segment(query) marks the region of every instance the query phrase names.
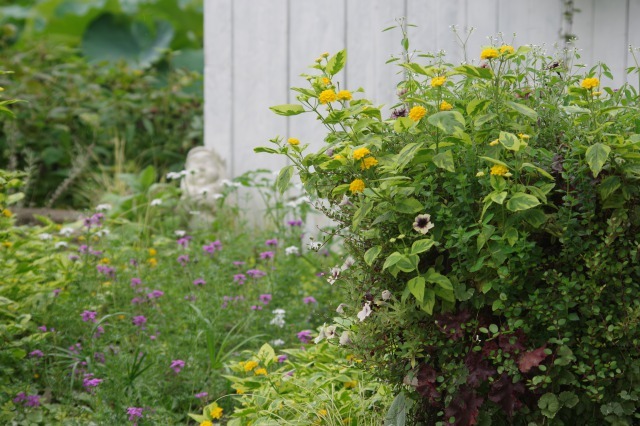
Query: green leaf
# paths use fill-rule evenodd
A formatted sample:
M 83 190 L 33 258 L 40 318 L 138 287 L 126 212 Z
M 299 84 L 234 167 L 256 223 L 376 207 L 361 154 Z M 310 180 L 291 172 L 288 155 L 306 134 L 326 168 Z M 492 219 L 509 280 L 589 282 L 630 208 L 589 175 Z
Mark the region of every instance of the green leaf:
M 154 167 L 150 165 L 145 168 L 139 175 L 138 180 L 141 187 L 144 191 L 150 188 L 153 183 L 155 182 L 156 178 L 156 171 Z
M 326 68 L 327 73 L 332 76 L 338 73 L 344 67 L 346 63 L 347 55 L 346 50 L 341 50 L 329 59 Z
M 411 254 L 417 254 L 428 251 L 435 243 L 436 242 L 432 239 L 423 239 L 415 241 L 412 245 L 411 252 Z M 365 255 L 365 261 L 366 259 L 366 253 Z
M 406 426 L 407 408 L 411 407 L 411 400 L 407 400 L 403 392 L 400 392 L 394 399 L 389 408 L 385 416 L 384 425 L 402 426 Z
M 437 272 L 432 268 L 430 268 L 427 273 L 425 277 L 426 281 L 435 284 L 439 286 L 445 290 L 449 290 L 453 292 L 453 286 L 450 280 L 445 276 Z
M 407 285 L 410 291 L 421 305 L 424 300 L 425 287 L 426 283 L 424 278 L 419 276 L 415 277 L 408 281 Z
M 532 195 L 520 192 L 517 192 L 510 198 L 506 205 L 507 209 L 511 211 L 518 211 L 527 210 L 537 206 L 541 203 L 537 198 Z
M 124 60 L 130 68 L 142 69 L 147 68 L 162 58 L 164 50 L 168 50 L 175 34 L 173 27 L 168 21 L 156 21 L 155 37 L 151 32 L 148 26 L 144 23 L 137 21 L 130 23 L 109 13 L 104 13 L 91 22 L 84 33 L 81 46 L 82 53 L 87 57 L 89 61 L 95 63 L 104 61 L 117 63 Z
M 405 255 L 394 265 L 399 269 L 404 272 L 412 272 L 417 269 L 419 261 L 419 257 L 416 255 Z
M 432 160 L 435 165 L 441 168 L 451 172 L 455 172 L 455 168 L 453 156 L 451 149 L 438 154 L 434 156 Z
M 364 259 L 366 264 L 370 266 L 371 266 L 380 253 L 383 247 L 379 246 L 374 246 L 367 250 L 364 255 Z
M 410 197 L 412 198 L 403 198 L 398 200 L 394 205 L 394 210 L 399 211 L 397 212 L 412 214 L 420 211 L 424 208 L 422 204 L 417 199 Z
M 494 75 L 492 70 L 489 68 L 483 68 L 470 65 L 460 65 L 462 66 L 455 67 L 454 70 L 456 73 L 468 76 L 473 78 L 492 79 Z
M 533 120 L 537 120 L 538 118 L 538 114 L 532 109 L 522 104 L 510 101 L 507 101 L 505 104 L 510 108 L 519 113 Z
M 294 173 L 294 169 L 292 165 L 288 165 L 281 169 L 278 176 L 276 180 L 276 187 L 282 195 L 287 189 L 289 185 L 291 179 Z
M 520 147 L 520 139 L 515 135 L 511 133 L 507 132 L 502 132 L 501 130 L 499 137 L 499 142 L 507 149 L 515 152 L 519 151 Z
M 355 230 L 358 228 L 361 222 L 369 213 L 372 209 L 375 203 L 367 201 L 361 205 L 356 211 L 353 216 L 352 223 L 352 229 Z
M 510 167 L 505 163 L 499 160 L 490 157 L 482 156 L 477 157 L 493 164 L 501 165 L 508 168 Z
M 275 154 L 280 153 L 275 149 L 267 147 L 257 147 L 253 149 L 255 153 L 270 153 Z
M 538 406 L 541 410 L 541 412 L 545 417 L 550 418 L 554 418 L 557 412 L 561 409 L 561 405 L 558 399 L 555 394 L 551 393 L 546 393 L 541 396 L 538 402 Z
M 621 179 L 617 176 L 609 176 L 601 182 L 599 186 L 598 185 L 598 190 L 600 194 L 602 200 L 606 200 L 612 194 L 619 189 L 621 185 Z
M 606 162 L 611 150 L 610 146 L 600 143 L 596 143 L 589 147 L 586 152 L 586 160 L 590 168 L 593 173 L 594 177 L 597 177 Z
M 422 309 L 426 312 L 431 315 L 433 314 L 433 309 L 435 305 L 435 294 L 434 290 L 430 289 L 426 289 L 424 295 L 424 301 L 422 305 Z
M 520 212 L 520 217 L 523 219 L 535 228 L 538 228 L 547 222 L 547 217 L 541 209 L 532 209 Z
M 411 63 L 407 63 L 401 64 L 403 67 L 415 73 L 427 76 L 431 76 L 434 74 L 433 69 L 433 67 L 424 67 L 418 63 L 410 62 Z
M 579 403 L 579 399 L 577 395 L 575 393 L 568 391 L 564 391 L 559 394 L 559 400 L 562 404 L 563 405 L 569 408 L 573 408 L 575 406 Z
M 384 270 L 394 265 L 398 262 L 403 258 L 403 255 L 398 252 L 393 253 L 387 257 L 383 266 L 383 270 Z
M 394 121 L 394 131 L 397 133 L 402 133 L 407 131 L 411 128 L 415 126 L 416 123 L 411 119 L 408 117 L 400 117 Z
M 505 190 L 501 192 L 494 192 L 490 194 L 490 198 L 493 202 L 501 205 L 504 201 L 506 198 L 508 194 Z
M 555 180 L 553 176 L 543 169 L 530 163 L 523 163 L 522 166 L 523 169 L 531 169 L 536 171 L 545 177 L 552 180 Z M 552 188 L 554 187 L 552 184 Z
M 491 104 L 491 100 L 485 99 L 474 99 L 468 103 L 466 109 L 468 115 L 475 115 L 475 114 L 483 111 Z
M 434 126 L 438 128 L 447 134 L 452 134 L 458 131 L 464 131 L 465 127 L 465 120 L 463 116 L 457 111 L 441 111 L 428 117 L 428 122 Z
M 305 112 L 304 108 L 298 104 L 285 104 L 273 106 L 269 108 L 277 114 L 285 116 L 291 116 L 300 114 Z

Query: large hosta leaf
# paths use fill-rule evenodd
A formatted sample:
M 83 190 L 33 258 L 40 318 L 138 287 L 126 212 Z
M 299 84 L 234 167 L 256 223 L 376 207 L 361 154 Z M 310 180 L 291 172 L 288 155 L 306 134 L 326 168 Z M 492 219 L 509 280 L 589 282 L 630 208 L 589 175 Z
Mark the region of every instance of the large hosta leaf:
M 162 57 L 162 51 L 169 48 L 174 35 L 173 26 L 167 21 L 156 21 L 155 36 L 146 25 L 140 22 L 129 23 L 126 19 L 119 19 L 114 15 L 106 13 L 101 15 L 92 22 L 84 33 L 81 49 L 82 53 L 92 62 L 98 62 L 102 61 L 113 62 L 123 61 L 132 68 L 141 69 L 147 68 Z

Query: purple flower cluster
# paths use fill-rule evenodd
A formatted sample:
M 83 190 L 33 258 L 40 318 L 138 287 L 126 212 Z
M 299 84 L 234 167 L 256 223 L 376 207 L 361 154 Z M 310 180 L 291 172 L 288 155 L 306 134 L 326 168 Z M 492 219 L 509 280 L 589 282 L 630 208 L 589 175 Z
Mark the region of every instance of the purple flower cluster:
M 111 278 L 115 277 L 115 268 L 112 267 L 107 265 L 100 264 L 96 266 L 96 267 L 98 271 L 107 277 Z
M 143 411 L 144 409 L 140 407 L 130 407 L 126 409 L 129 416 L 128 421 L 133 422 L 135 426 L 137 425 L 137 420 L 143 417 Z
M 247 278 L 245 274 L 239 273 L 240 274 L 235 274 L 233 277 L 234 283 L 235 281 L 238 285 L 242 285 L 246 282 Z
M 267 259 L 273 259 L 275 255 L 276 254 L 272 251 L 266 251 L 259 254 L 260 259 L 264 260 Z
M 202 278 L 198 278 L 193 281 L 193 285 L 197 287 L 198 286 L 202 286 L 206 284 L 206 281 Z
M 130 284 L 132 288 L 134 288 L 142 284 L 142 280 L 140 278 L 134 277 L 135 278 L 131 278 L 131 284 Z
M 185 365 L 185 361 L 181 360 L 177 359 L 179 360 L 172 360 L 170 367 L 176 374 L 180 372 Z
M 36 394 L 34 395 L 27 395 L 23 392 L 19 392 L 13 400 L 14 404 L 21 404 L 26 407 L 36 407 L 40 406 L 40 396 Z
M 282 354 L 284 355 L 279 355 L 277 358 L 277 362 L 280 363 L 281 363 L 285 362 L 288 358 L 286 354 Z
M 265 241 L 265 245 L 270 246 L 274 246 L 274 247 L 278 245 L 278 243 L 277 239 L 269 239 Z
M 188 255 L 180 255 L 177 259 L 178 262 L 184 267 L 190 260 Z
M 183 248 L 187 248 L 189 244 L 193 237 L 187 235 L 182 237 L 177 240 L 178 245 L 182 246 Z
M 304 344 L 309 343 L 311 339 L 311 335 L 312 331 L 310 330 L 304 330 L 297 333 L 297 337 L 300 341 L 300 342 Z
M 81 315 L 83 322 L 88 322 L 88 321 L 96 323 L 95 322 L 97 321 L 95 320 L 98 312 L 85 310 Z
M 244 296 L 234 296 L 236 297 L 228 296 L 224 296 L 223 298 L 223 302 L 221 307 L 224 309 L 228 307 L 228 303 L 231 302 L 235 302 L 242 301 L 245 299 Z
M 258 269 L 251 269 L 247 271 L 246 270 L 246 275 L 247 275 L 252 278 L 256 278 L 256 279 L 261 277 L 266 276 L 266 272 L 262 271 Z
M 260 305 L 253 305 L 249 308 L 251 308 L 251 310 L 261 310 L 264 308 Z
M 153 290 L 151 293 L 147 294 L 147 297 L 152 300 L 155 299 L 159 298 L 164 295 L 164 292 L 160 290 Z
M 261 294 L 259 297 L 260 302 L 261 302 L 265 305 L 269 304 L 269 303 L 272 299 L 272 295 L 270 294 Z
M 141 327 L 145 325 L 143 324 L 146 324 L 147 320 L 145 316 L 139 315 L 141 316 L 134 316 L 132 319 L 132 323 L 137 326 Z
M 294 226 L 300 227 L 303 225 L 303 221 L 298 219 L 299 220 L 291 220 L 287 221 L 287 224 L 292 227 L 296 227 Z
M 33 358 L 34 357 L 40 358 L 44 356 L 44 353 L 40 350 L 35 350 L 31 352 L 30 351 L 29 356 Z
M 84 226 L 88 228 L 89 229 L 94 226 L 98 227 L 102 226 L 102 222 L 104 218 L 105 217 L 103 213 L 96 213 L 90 217 L 84 219 Z
M 103 381 L 103 379 L 94 378 L 94 374 L 88 373 L 84 375 L 83 382 L 84 389 L 90 392 L 96 387 L 100 385 Z
M 315 298 L 311 296 L 308 296 L 303 298 L 303 303 L 308 305 L 309 304 L 316 304 L 317 302 Z
M 201 392 L 194 395 L 195 397 L 200 399 L 204 399 L 208 397 L 208 393 L 206 392 Z
M 203 245 L 203 251 L 209 254 L 210 255 L 212 255 L 216 252 L 214 251 L 218 251 L 222 250 L 222 243 L 218 240 L 217 240 L 205 245 Z

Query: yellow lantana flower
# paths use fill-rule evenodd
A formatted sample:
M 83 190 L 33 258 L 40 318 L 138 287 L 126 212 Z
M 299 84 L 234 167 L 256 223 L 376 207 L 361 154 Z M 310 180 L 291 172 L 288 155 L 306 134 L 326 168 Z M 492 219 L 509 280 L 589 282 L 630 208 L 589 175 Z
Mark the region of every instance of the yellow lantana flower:
M 256 376 L 259 375 L 267 375 L 267 370 L 264 368 L 259 368 L 254 371 L 254 373 Z
M 426 115 L 426 110 L 424 107 L 420 106 L 415 106 L 410 110 L 408 115 L 410 119 L 416 122 L 418 121 Z
M 499 51 L 494 48 L 487 48 L 482 50 L 480 57 L 482 59 L 490 59 L 497 58 L 499 55 Z
M 446 81 L 446 77 L 444 76 L 436 76 L 438 77 L 433 77 L 431 81 L 431 86 L 434 87 L 438 87 L 442 86 L 445 82 Z
M 342 90 L 337 93 L 337 99 L 339 100 L 343 100 L 348 101 L 352 99 L 352 95 L 350 91 L 346 90 Z
M 319 96 L 319 103 L 324 104 L 336 101 L 337 97 L 337 95 L 334 90 L 330 89 L 321 92 Z
M 149 258 L 147 262 L 152 266 L 154 267 L 157 266 L 158 262 L 156 258 Z
M 199 426 L 213 426 L 213 423 L 211 421 L 207 420 L 206 420 L 202 422 L 201 422 Z
M 454 108 L 453 107 L 450 103 L 449 103 L 446 101 L 442 101 L 440 105 L 439 106 L 440 111 L 448 111 Z
M 248 372 L 252 370 L 258 366 L 258 363 L 255 361 L 249 361 L 245 363 L 243 367 L 244 367 L 245 372 Z
M 212 409 L 210 413 L 211 418 L 216 419 L 220 419 L 222 416 L 223 412 L 223 408 L 219 407 L 216 407 Z
M 318 411 L 318 415 L 321 417 L 326 416 L 328 413 L 326 409 L 321 409 Z
M 357 381 L 353 380 L 355 381 L 349 381 L 344 383 L 344 387 L 348 389 L 349 388 L 355 388 L 357 385 Z
M 489 144 L 489 146 L 497 146 L 499 143 L 499 139 L 496 139 L 492 141 Z
M 149 256 L 153 256 L 152 257 L 156 255 L 158 251 L 153 248 L 149 248 L 148 250 Z
M 4 209 L 2 212 L 3 216 L 7 217 L 8 218 L 9 218 L 13 216 L 13 213 L 8 209 Z
M 500 48 L 500 53 L 503 54 L 511 54 L 515 52 L 515 50 L 513 46 L 509 45 L 502 45 Z
M 376 158 L 372 157 L 367 157 L 362 160 L 361 168 L 362 170 L 366 170 L 378 164 L 378 160 Z
M 326 86 L 330 85 L 331 83 L 330 79 L 326 77 L 323 77 L 322 79 L 322 83 Z
M 365 188 L 365 184 L 363 180 L 361 179 L 356 179 L 350 183 L 349 190 L 354 194 L 363 192 Z
M 588 90 L 599 86 L 599 79 L 594 77 L 590 78 L 585 78 L 581 83 L 581 87 L 582 87 Z
M 299 139 L 295 138 L 289 138 L 288 141 L 289 144 L 295 146 L 299 145 L 300 143 Z
M 356 161 L 357 160 L 364 158 L 366 155 L 370 154 L 370 150 L 364 147 L 363 148 L 359 148 L 354 150 L 353 153 L 353 157 Z
M 508 168 L 502 165 L 494 165 L 491 169 L 490 171 L 491 175 L 502 176 L 506 175 L 509 171 Z
M 526 140 L 530 139 L 530 136 L 527 134 L 519 133 L 518 136 L 520 139 Z

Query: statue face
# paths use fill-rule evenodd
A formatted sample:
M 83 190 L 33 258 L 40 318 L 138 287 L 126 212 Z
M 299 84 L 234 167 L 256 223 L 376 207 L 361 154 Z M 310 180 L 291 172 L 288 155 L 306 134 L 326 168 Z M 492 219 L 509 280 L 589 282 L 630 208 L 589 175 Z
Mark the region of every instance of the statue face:
M 186 179 L 188 185 L 196 185 L 194 186 L 209 185 L 215 183 L 219 178 L 219 170 L 218 162 L 215 156 L 205 151 L 198 151 L 188 157 L 186 167 L 187 172 Z

